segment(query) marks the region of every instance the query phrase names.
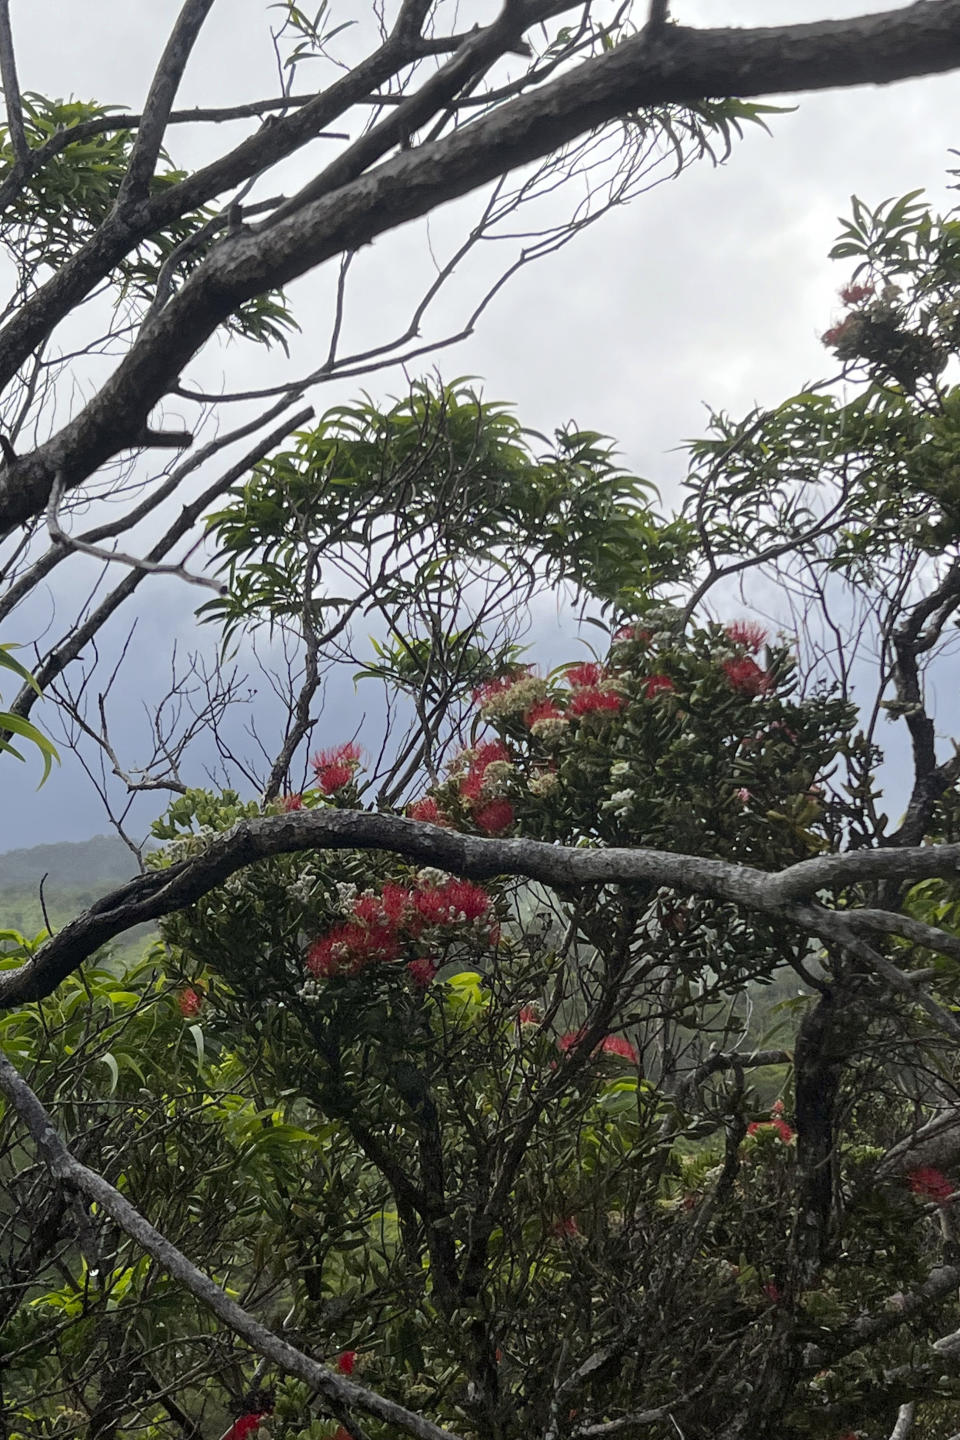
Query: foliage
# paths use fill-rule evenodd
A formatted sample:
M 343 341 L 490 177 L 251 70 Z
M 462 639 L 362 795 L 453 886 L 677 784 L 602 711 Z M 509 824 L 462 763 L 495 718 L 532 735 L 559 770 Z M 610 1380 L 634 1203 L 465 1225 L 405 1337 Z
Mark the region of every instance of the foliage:
M 59 761 L 59 756 L 51 741 L 31 722 L 12 712 L 0 710 L 0 752 L 7 752 L 22 761 L 25 757 L 11 741 L 10 736 L 20 736 L 39 751 L 43 762 L 42 784 L 48 776 L 54 759 Z M 0 670 L 5 670 L 38 693 L 39 689 L 30 673 L 10 652 L 15 646 L 7 644 L 0 646 Z
M 463 586 L 483 568 L 496 571 L 527 592 L 568 582 L 611 603 L 628 587 L 643 588 L 683 574 L 690 535 L 683 522 L 662 522 L 650 506 L 651 485 L 617 467 L 611 445 L 597 432 L 558 430 L 553 447 L 536 456 L 531 449 L 532 436 L 503 403 L 485 400 L 463 380 L 436 387 L 423 380 L 386 411 L 371 402 L 331 409 L 316 427 L 298 436 L 296 448 L 265 459 L 210 519 L 228 594 L 203 606 L 201 613 L 222 623 L 228 637 L 244 619 L 263 624 L 308 612 L 312 624 L 331 626 L 350 605 L 351 569 L 358 554 L 373 558 L 365 609 L 408 610 L 411 599 L 454 573 Z

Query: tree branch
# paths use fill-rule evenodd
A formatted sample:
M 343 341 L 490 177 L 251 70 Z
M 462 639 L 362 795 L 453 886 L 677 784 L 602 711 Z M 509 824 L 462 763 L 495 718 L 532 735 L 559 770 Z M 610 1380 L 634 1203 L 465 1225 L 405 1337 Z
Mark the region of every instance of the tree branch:
M 12 32 L 9 0 L 0 0 L 0 79 L 2 83 L 9 134 L 15 162 L 19 164 L 26 162 L 30 154 L 24 126 L 21 96 L 17 74 Z
M 147 98 L 126 174 L 121 184 L 116 204 L 116 214 L 128 211 L 147 195 L 167 126 L 172 105 L 190 54 L 215 0 L 185 0 L 156 70 Z
M 924 0 L 918 4 L 852 20 L 750 30 L 700 30 L 669 26 L 655 48 L 638 35 L 462 127 L 447 138 L 395 156 L 339 190 L 262 229 L 223 240 L 160 315 L 153 317 L 117 371 L 81 414 L 39 450 L 9 466 L 0 477 L 0 530 L 20 524 L 45 509 L 55 472 L 62 469 L 74 486 L 121 450 L 136 445 L 146 417 L 209 336 L 245 300 L 290 281 L 333 256 L 371 242 L 374 238 L 636 109 L 665 104 L 893 81 L 914 75 L 940 73 L 960 65 L 960 0 Z M 73 280 L 57 285 L 72 267 L 66 266 L 7 327 L 0 343 L 0 376 L 12 373 L 37 343 L 143 232 L 109 231 L 109 223 L 77 258 Z M 215 182 L 191 176 L 201 193 L 233 183 L 244 169 L 233 154 Z M 331 117 L 308 106 L 274 127 L 315 118 L 320 129 Z M 151 229 L 164 222 L 163 206 L 150 201 L 147 207 Z M 165 197 L 176 215 L 189 181 Z M 279 157 L 258 150 L 259 168 Z M 286 130 L 281 153 L 295 147 Z
M 380 849 L 481 881 L 499 875 L 524 876 L 556 888 L 580 888 L 586 885 L 660 885 L 738 904 L 845 947 L 931 1013 L 937 1024 L 960 1037 L 960 1024 L 857 936 L 845 912 L 796 903 L 798 898 L 835 885 L 868 882 L 895 873 L 903 880 L 953 875 L 960 864 L 960 845 L 923 846 L 900 850 L 859 851 L 802 862 L 777 875 L 724 861 L 649 849 L 587 849 L 558 846 L 528 839 L 482 839 L 391 815 L 324 808 L 243 821 L 210 842 L 203 854 L 135 879 L 109 893 L 46 942 L 29 962 L 0 976 L 0 1010 L 44 997 L 105 943 L 134 926 L 179 910 L 203 897 L 239 869 L 271 856 L 311 849 Z
M 455 1435 L 396 1403 L 342 1377 L 284 1341 L 251 1316 L 159 1232 L 119 1191 L 73 1156 L 57 1132 L 49 1113 L 9 1060 L 0 1053 L 0 1088 L 31 1136 L 52 1178 L 93 1202 L 223 1324 L 286 1373 L 295 1376 L 338 1408 L 357 1408 L 421 1440 L 459 1440 Z

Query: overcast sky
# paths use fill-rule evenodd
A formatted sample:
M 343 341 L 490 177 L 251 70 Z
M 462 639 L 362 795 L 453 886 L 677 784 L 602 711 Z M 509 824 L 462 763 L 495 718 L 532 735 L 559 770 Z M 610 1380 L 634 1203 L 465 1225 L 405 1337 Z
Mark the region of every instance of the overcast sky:
M 836 293 L 847 272 L 825 257 L 853 192 L 871 204 L 922 185 L 943 206 L 954 204 L 945 171 L 959 142 L 960 78 L 950 77 L 788 98 L 795 112 L 770 118 L 771 135 L 749 132 L 722 169 L 703 162 L 604 218 L 563 251 L 522 272 L 489 308 L 475 336 L 435 358 L 444 376 L 481 376 L 488 394 L 515 403 L 523 423 L 546 431 L 567 420 L 616 436 L 628 466 L 660 484 L 666 503 L 677 496 L 684 466 L 676 446 L 703 430 L 704 404 L 738 413 L 782 399 L 830 368 L 818 337 L 838 314 Z M 12 0 L 22 88 L 51 95 L 76 95 L 139 110 L 153 64 L 179 6 L 171 0 Z M 266 26 L 277 17 L 261 0 L 218 0 L 190 67 L 177 104 L 225 104 L 277 93 L 276 68 Z M 359 345 L 403 325 L 430 267 L 423 226 L 411 226 L 365 251 L 348 307 L 348 338 Z M 212 388 L 274 384 L 308 371 L 324 357 L 329 322 L 331 274 L 322 272 L 291 287 L 301 331 L 290 359 L 243 343 L 206 352 L 194 374 Z M 65 763 L 38 794 L 36 766 L 2 760 L 4 792 L 17 825 L 1 848 L 89 836 L 106 827 L 75 761 Z M 124 694 L 132 725 L 174 629 L 189 648 L 196 594 L 161 580 L 144 603 Z M 864 6 L 838 1 L 678 0 L 673 11 L 683 22 L 715 25 L 768 24 L 857 14 Z M 459 328 L 482 273 L 494 274 L 500 257 L 470 261 L 440 304 L 431 335 Z M 192 165 L 239 137 L 237 127 L 222 127 L 200 141 L 179 130 L 170 145 L 176 162 Z M 445 207 L 430 223 L 430 241 L 438 254 L 460 234 L 476 200 Z M 354 729 L 356 717 L 347 685 L 326 708 L 331 731 Z M 378 398 L 404 390 L 403 375 L 388 371 L 365 378 L 362 386 Z M 325 157 L 314 150 L 287 169 L 284 186 L 302 183 Z M 61 591 L 38 602 L 65 611 L 81 582 L 78 570 Z M 355 393 L 357 382 L 311 395 L 318 411 Z M 332 11 L 356 16 L 361 4 L 333 1 Z M 460 16 L 486 13 L 486 6 L 463 4 Z

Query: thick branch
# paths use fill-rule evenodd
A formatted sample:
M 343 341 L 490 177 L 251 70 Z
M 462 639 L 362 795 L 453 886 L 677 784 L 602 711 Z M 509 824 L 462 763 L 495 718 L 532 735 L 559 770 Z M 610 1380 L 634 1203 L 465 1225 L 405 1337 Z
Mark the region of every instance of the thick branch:
M 924 846 L 896 851 L 861 851 L 802 862 L 777 875 L 719 860 L 647 849 L 588 849 L 557 846 L 529 839 L 482 839 L 386 814 L 324 809 L 245 820 L 211 842 L 203 854 L 133 880 L 109 894 L 47 941 L 29 962 L 0 976 L 0 1010 L 48 995 L 102 945 L 131 928 L 191 905 L 243 867 L 271 856 L 311 849 L 380 849 L 481 881 L 498 875 L 523 876 L 560 889 L 609 884 L 653 884 L 733 902 L 849 948 L 890 981 L 889 968 L 898 983 L 939 1022 L 960 1034 L 960 1026 L 861 940 L 842 912 L 796 903 L 796 899 L 835 884 L 866 882 L 894 872 L 903 880 L 954 874 L 960 861 L 960 845 Z
M 936 0 L 853 20 L 761 29 L 700 31 L 670 26 L 653 45 L 641 32 L 609 53 L 584 62 L 535 91 L 517 98 L 439 141 L 400 153 L 365 175 L 280 222 L 222 242 L 164 310 L 145 325 L 137 343 L 101 392 L 73 422 L 33 455 L 13 463 L 0 478 L 0 530 L 21 524 L 45 508 L 54 475 L 61 469 L 74 486 L 122 449 L 134 446 L 148 414 L 206 340 L 243 301 L 292 280 L 335 255 L 355 248 L 501 175 L 559 149 L 578 136 L 643 107 L 739 95 L 756 95 L 866 83 L 883 83 L 920 74 L 940 73 L 960 65 L 960 0 Z M 31 321 L 12 320 L 0 349 L 0 374 L 10 374 L 78 297 L 76 292 L 47 297 Z M 98 265 L 88 264 L 87 289 L 116 260 L 118 244 L 136 240 L 128 228 L 124 236 L 96 237 L 91 246 L 101 248 Z M 287 120 L 330 120 L 307 106 Z M 150 200 L 148 207 L 155 224 L 161 213 Z M 55 280 L 31 302 L 35 307 Z

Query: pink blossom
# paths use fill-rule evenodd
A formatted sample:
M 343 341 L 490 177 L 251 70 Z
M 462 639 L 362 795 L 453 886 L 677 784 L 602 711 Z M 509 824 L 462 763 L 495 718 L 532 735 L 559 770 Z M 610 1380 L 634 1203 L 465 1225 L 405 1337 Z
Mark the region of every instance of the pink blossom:
M 564 719 L 564 713 L 552 700 L 544 699 L 533 706 L 524 716 L 524 722 L 530 730 L 541 721 Z
M 284 812 L 291 812 L 298 811 L 303 808 L 303 799 L 302 794 L 297 793 L 295 794 L 289 794 L 281 798 L 281 807 Z
M 839 291 L 840 298 L 846 304 L 851 305 L 856 304 L 865 299 L 874 293 L 874 286 L 870 284 L 860 284 L 852 283 Z
M 571 688 L 595 687 L 606 678 L 606 672 L 600 664 L 593 662 L 587 662 L 569 668 L 566 673 L 566 679 Z
M 442 826 L 449 824 L 448 819 L 440 810 L 435 799 L 431 796 L 425 796 L 408 806 L 407 814 L 410 819 Z
M 319 752 L 312 757 L 311 763 L 317 777 L 319 788 L 326 794 L 334 793 L 350 783 L 359 765 L 362 754 L 360 747 L 354 742 L 346 742 L 335 748 Z
M 336 1361 L 336 1367 L 339 1373 L 346 1375 L 351 1375 L 355 1368 L 357 1357 L 357 1352 L 352 1350 L 347 1350 L 339 1354 Z

